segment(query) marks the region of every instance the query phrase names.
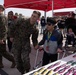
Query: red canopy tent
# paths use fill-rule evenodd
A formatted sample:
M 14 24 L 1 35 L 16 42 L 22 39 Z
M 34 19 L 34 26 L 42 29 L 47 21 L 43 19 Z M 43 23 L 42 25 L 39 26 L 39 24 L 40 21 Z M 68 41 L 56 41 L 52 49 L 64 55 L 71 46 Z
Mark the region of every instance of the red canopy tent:
M 38 9 L 38 10 L 49 11 L 49 10 L 52 10 L 52 4 L 53 4 L 53 9 L 72 8 L 76 7 L 76 0 L 70 0 L 68 1 L 68 0 L 4 0 L 4 6 L 5 6 L 5 8 L 9 8 L 9 7 L 17 7 L 17 8 L 29 8 L 29 9 Z M 54 2 L 52 3 L 52 2 Z M 54 4 L 53 3 L 54 3 Z
M 46 15 L 46 11 L 52 10 L 52 17 L 53 15 L 53 10 L 57 9 L 68 8 L 72 8 L 76 7 L 76 0 L 68 0 L 70 1 L 66 0 L 4 0 L 4 4 L 5 8 L 13 7 L 16 8 L 22 8 L 35 9 L 41 10 L 45 11 L 45 17 Z

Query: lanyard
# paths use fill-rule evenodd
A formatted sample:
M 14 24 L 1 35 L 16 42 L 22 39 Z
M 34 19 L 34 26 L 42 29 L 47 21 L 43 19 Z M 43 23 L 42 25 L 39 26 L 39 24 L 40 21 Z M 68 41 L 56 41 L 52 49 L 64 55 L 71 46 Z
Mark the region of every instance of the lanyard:
M 48 32 L 48 43 L 50 39 L 52 33 Z

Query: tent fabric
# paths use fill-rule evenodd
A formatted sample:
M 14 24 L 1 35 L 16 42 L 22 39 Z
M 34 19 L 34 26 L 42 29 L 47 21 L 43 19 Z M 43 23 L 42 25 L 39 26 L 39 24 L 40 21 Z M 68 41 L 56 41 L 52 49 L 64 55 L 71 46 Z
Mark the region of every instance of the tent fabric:
M 76 7 L 76 0 L 8 0 L 4 0 L 4 4 L 5 8 L 13 7 L 20 8 L 25 8 L 34 9 L 46 11 L 52 10 L 52 1 L 54 2 L 53 7 L 53 9 L 57 9 L 68 8 L 72 8 Z
M 56 16 L 68 16 L 72 14 L 70 13 L 75 13 L 73 11 L 69 11 L 67 12 L 54 12 L 53 15 Z

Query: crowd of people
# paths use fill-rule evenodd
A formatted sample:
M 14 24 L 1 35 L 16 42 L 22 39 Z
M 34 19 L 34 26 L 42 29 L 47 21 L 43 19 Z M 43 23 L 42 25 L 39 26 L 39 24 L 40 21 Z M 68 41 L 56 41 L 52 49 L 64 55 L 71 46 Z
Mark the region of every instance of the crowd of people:
M 74 23 L 72 23 L 69 25 L 68 21 L 70 20 L 69 18 L 65 21 L 65 25 L 64 22 L 64 20 L 57 20 L 54 18 L 49 18 L 48 16 L 47 21 L 43 15 L 41 19 L 40 18 L 41 14 L 39 11 L 33 11 L 33 12 L 30 18 L 26 19 L 25 18 L 21 18 L 21 14 L 20 17 L 17 17 L 17 13 L 16 12 L 15 17 L 13 11 L 9 11 L 7 17 L 4 16 L 2 12 L 6 9 L 1 5 L 0 6 L 0 68 L 3 68 L 4 67 L 2 61 L 2 56 L 6 58 L 7 59 L 12 62 L 11 68 L 14 68 L 16 66 L 19 71 L 22 74 L 29 72 L 31 67 L 30 63 L 30 59 L 29 54 L 31 53 L 30 38 L 30 36 L 33 43 L 34 48 L 35 50 L 43 48 L 40 46 L 43 45 L 43 47 L 44 51 L 42 61 L 43 59 L 42 64 L 42 66 L 47 65 L 51 59 L 51 62 L 53 62 L 57 60 L 58 53 L 64 52 L 62 50 L 63 41 L 62 43 L 63 39 L 62 29 L 67 28 L 68 31 L 66 35 L 68 42 L 68 44 L 73 44 L 74 40 L 73 40 L 75 36 L 75 32 L 76 32 L 75 28 L 76 25 L 73 25 L 75 22 L 73 18 Z M 41 28 L 41 33 L 39 34 L 43 34 L 42 40 L 39 43 L 38 40 L 39 29 L 36 27 L 37 21 L 40 19 Z M 7 39 L 8 48 L 9 52 L 6 49 L 6 41 Z M 10 52 L 14 53 L 13 54 L 13 56 L 9 53 Z M 71 27 L 71 25 L 74 26 L 74 27 Z M 72 15 L 73 17 L 76 15 Z M 69 42 L 73 41 L 72 42 L 72 43 Z

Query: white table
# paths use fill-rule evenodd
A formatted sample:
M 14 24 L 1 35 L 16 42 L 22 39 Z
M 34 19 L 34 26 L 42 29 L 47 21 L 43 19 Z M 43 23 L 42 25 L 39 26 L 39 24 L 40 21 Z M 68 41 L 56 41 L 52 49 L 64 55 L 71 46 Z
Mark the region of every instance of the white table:
M 58 62 L 60 62 L 60 64 L 56 66 L 53 66 L 55 67 L 48 69 L 50 70 L 48 71 L 53 70 L 61 65 L 68 63 L 66 62 L 73 60 L 71 61 L 76 62 L 76 56 L 74 57 L 72 56 L 76 55 L 76 53 L 72 54 L 66 57 L 56 61 L 52 63 L 50 63 L 47 65 L 41 67 L 35 70 L 29 72 L 23 75 L 29 75 L 32 73 L 37 71 L 41 68 L 47 69 L 48 67 Z M 63 73 L 59 74 L 55 74 L 58 75 L 64 75 L 65 72 L 66 73 L 68 70 L 69 69 L 73 67 L 75 68 L 76 68 L 75 66 L 76 66 L 76 64 L 74 65 L 71 65 L 71 62 L 70 64 L 65 65 L 68 66 L 70 65 L 70 68 L 69 68 Z M 33 75 L 45 75 L 47 74 L 43 74 L 39 73 L 39 74 L 31 74 Z M 59 72 L 58 71 L 54 72 L 54 71 L 50 74 L 53 75 L 55 73 Z M 58 69 L 60 70 L 64 68 L 65 67 Z M 72 75 L 72 73 L 69 74 Z

